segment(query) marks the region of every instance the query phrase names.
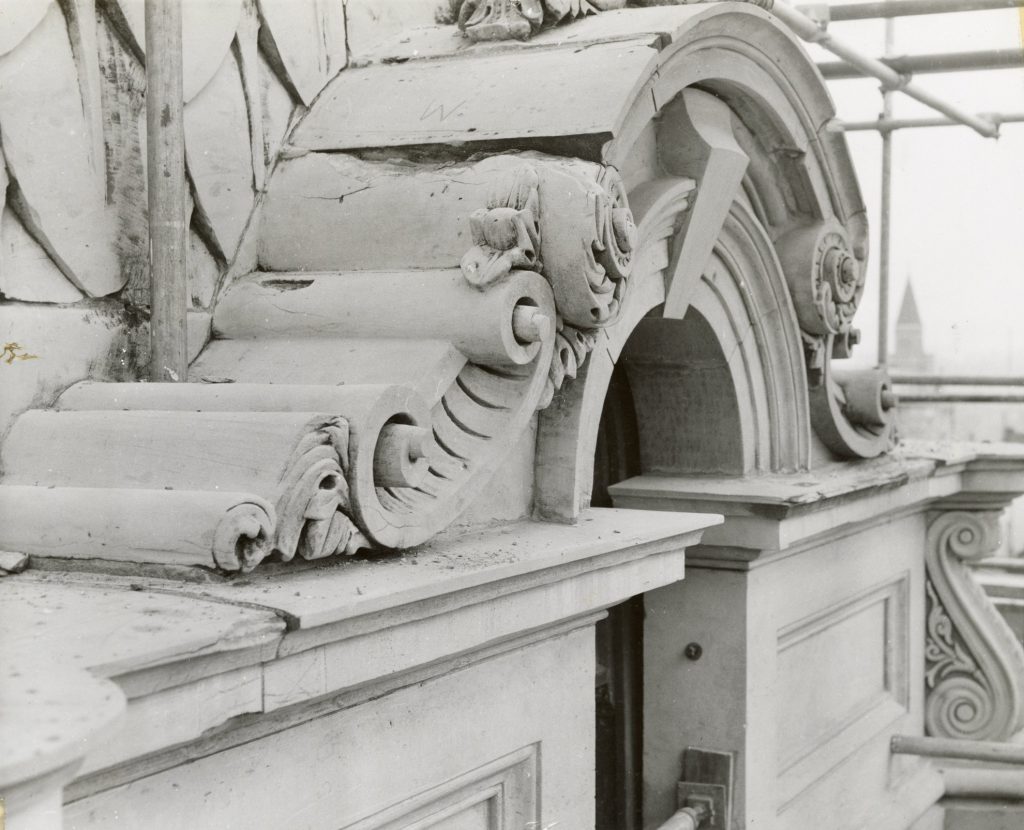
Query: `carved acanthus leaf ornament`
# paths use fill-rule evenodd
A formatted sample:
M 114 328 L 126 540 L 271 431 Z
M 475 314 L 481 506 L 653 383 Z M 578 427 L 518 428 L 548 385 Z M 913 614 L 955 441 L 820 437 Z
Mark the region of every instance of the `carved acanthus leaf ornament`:
M 926 554 L 927 579 L 926 686 L 925 724 L 929 735 L 974 740 L 1006 740 L 1024 725 L 1021 687 L 1024 682 L 1024 650 L 986 594 L 975 581 L 966 562 L 992 555 L 999 546 L 998 512 L 951 512 L 940 514 L 929 527 Z
M 509 277 L 517 269 L 532 269 L 544 275 L 552 287 L 557 311 L 555 342 L 547 387 L 537 406 L 543 409 L 566 379 L 575 378 L 596 341 L 596 329 L 612 324 L 618 317 L 638 243 L 637 231 L 619 174 L 613 168 L 576 160 L 550 160 L 528 156 L 495 184 L 486 206 L 469 217 L 474 244 L 461 261 L 465 279 L 480 290 Z
M 458 14 L 458 26 L 472 41 L 517 40 L 527 40 L 545 24 L 552 25 L 573 20 L 580 16 L 600 11 L 622 8 L 626 5 L 626 0 L 462 0 Z

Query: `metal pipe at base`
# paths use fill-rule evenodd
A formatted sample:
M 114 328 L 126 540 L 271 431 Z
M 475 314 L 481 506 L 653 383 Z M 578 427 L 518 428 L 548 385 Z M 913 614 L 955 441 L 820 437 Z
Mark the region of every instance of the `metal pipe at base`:
M 658 827 L 657 830 L 699 830 L 703 819 L 699 811 L 691 807 L 683 807 L 674 814 L 663 824 Z

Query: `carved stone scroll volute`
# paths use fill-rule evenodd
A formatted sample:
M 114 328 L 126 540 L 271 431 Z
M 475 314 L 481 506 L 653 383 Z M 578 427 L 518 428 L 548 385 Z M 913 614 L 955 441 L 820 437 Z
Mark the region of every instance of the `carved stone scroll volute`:
M 789 286 L 804 342 L 812 423 L 817 434 L 828 447 L 841 456 L 867 458 L 878 456 L 889 448 L 894 438 L 894 398 L 889 378 L 884 369 L 836 371 L 832 365 L 832 358 L 847 358 L 860 337 L 852 322 L 863 293 L 865 278 L 864 263 L 858 256 L 845 228 L 832 218 L 792 230 L 778 240 L 777 249 Z
M 952 512 L 940 514 L 929 526 L 926 555 L 927 577 L 926 693 L 925 724 L 929 735 L 978 740 L 1006 740 L 1024 725 L 1022 690 L 1024 683 L 1024 650 L 982 589 L 975 582 L 966 563 L 993 554 L 999 543 L 998 512 Z
M 511 170 L 494 185 L 485 209 L 475 211 L 469 216 L 474 245 L 460 261 L 464 278 L 481 291 L 508 278 L 515 269 L 539 270 L 552 286 L 557 312 L 557 330 L 547 386 L 537 405 L 545 408 L 566 379 L 574 379 L 596 342 L 595 331 L 617 320 L 638 245 L 638 233 L 621 180 L 616 169 L 578 160 L 545 158 L 535 154 L 523 154 L 523 163 Z

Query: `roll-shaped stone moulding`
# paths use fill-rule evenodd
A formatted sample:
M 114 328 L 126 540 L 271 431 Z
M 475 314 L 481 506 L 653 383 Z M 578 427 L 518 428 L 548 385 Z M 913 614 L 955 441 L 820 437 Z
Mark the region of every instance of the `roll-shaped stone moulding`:
M 821 382 L 809 390 L 811 421 L 816 433 L 825 445 L 842 457 L 871 458 L 886 452 L 893 444 L 895 424 L 895 401 L 892 395 L 890 378 L 884 369 L 875 369 L 836 371 L 830 358 L 825 357 Z M 825 338 L 823 347 L 828 352 L 832 351 L 833 335 Z
M 257 423 L 261 417 L 275 419 L 310 418 L 309 411 L 337 412 L 347 425 L 347 448 L 341 463 L 343 495 L 341 507 L 370 539 L 386 547 L 393 544 L 373 533 L 381 509 L 376 489 L 418 487 L 427 473 L 430 455 L 438 453 L 431 432 L 431 413 L 423 399 L 406 387 L 390 385 L 329 386 L 272 384 L 109 384 L 84 382 L 69 388 L 55 404 L 63 415 L 79 409 L 81 416 L 103 410 L 142 410 L 128 414 L 144 416 L 152 410 L 160 410 L 166 419 L 189 418 L 200 412 L 220 418 L 245 418 L 248 412 Z M 304 518 L 315 522 L 335 519 L 319 498 L 308 504 Z M 311 535 L 331 537 L 332 527 L 314 524 L 312 531 L 308 520 L 300 541 L 305 544 Z M 315 548 L 305 552 L 300 543 L 298 552 L 306 558 L 319 558 Z M 262 463 L 273 464 L 272 456 Z
M 228 571 L 249 572 L 270 553 L 276 529 L 275 508 L 266 500 L 252 494 L 218 491 L 0 485 L 0 546 L 38 556 L 187 566 L 196 565 Z
M 224 338 L 267 337 L 293 337 L 396 338 L 412 340 L 448 340 L 475 364 L 494 367 L 522 366 L 531 362 L 539 352 L 542 340 L 554 337 L 554 316 L 550 287 L 540 275 L 527 271 L 513 271 L 506 280 L 480 290 L 469 284 L 457 269 L 397 272 L 252 273 L 236 282 L 219 301 L 213 322 L 217 333 Z

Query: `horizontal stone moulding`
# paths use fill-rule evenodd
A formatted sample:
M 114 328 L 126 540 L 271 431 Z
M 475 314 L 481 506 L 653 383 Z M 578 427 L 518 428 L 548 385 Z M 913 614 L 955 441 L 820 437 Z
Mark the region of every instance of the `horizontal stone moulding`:
M 229 571 L 249 571 L 270 553 L 276 524 L 275 508 L 267 501 L 255 495 L 236 492 L 70 487 L 0 486 L 0 544 L 36 556 L 217 568 Z
M 466 282 L 459 268 L 427 271 L 381 272 L 253 273 L 235 283 L 219 302 L 214 322 L 215 330 L 223 338 L 310 337 L 382 338 L 449 341 L 471 361 L 486 366 L 513 366 L 529 364 L 539 352 L 541 340 L 553 336 L 555 315 L 551 289 L 539 273 L 515 271 L 504 282 L 479 290 Z M 524 309 L 531 323 L 526 325 Z

